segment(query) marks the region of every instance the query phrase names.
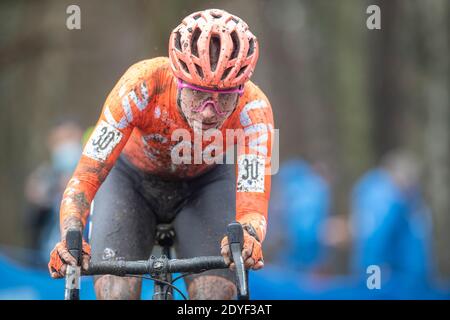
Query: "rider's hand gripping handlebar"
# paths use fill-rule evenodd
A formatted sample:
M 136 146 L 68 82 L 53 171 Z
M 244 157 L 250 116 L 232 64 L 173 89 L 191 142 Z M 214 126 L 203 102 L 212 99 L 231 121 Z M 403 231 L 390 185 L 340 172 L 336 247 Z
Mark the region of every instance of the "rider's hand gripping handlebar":
M 77 262 L 76 266 L 68 265 L 67 266 L 65 282 L 65 300 L 79 300 L 80 279 L 81 273 L 81 265 L 82 243 L 82 235 L 80 230 L 76 229 L 69 229 L 66 235 L 66 244 L 67 248 L 71 255 L 75 258 Z
M 249 295 L 247 283 L 248 273 L 245 269 L 244 262 L 242 256 L 243 242 L 244 240 L 243 229 L 241 224 L 237 222 L 231 222 L 227 227 L 227 235 L 231 253 L 232 260 L 235 264 L 236 269 L 236 273 L 238 281 L 238 300 L 249 300 Z

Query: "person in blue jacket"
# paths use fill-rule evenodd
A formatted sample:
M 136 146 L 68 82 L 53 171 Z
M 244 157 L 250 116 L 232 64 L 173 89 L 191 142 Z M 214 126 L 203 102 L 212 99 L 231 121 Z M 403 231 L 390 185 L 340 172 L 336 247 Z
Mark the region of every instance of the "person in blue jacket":
M 300 159 L 293 159 L 283 163 L 273 181 L 271 204 L 269 208 L 271 223 L 267 236 L 266 255 L 266 267 L 257 273 L 250 274 L 250 287 L 253 298 L 260 299 L 292 299 L 313 298 L 307 288 L 303 288 L 300 280 L 303 276 L 308 278 L 312 274 L 326 262 L 327 254 L 327 248 L 323 241 L 323 235 L 330 209 L 330 191 L 326 180 L 306 162 Z
M 432 244 L 432 224 L 430 211 L 426 205 L 420 189 L 419 167 L 413 157 L 401 151 L 389 153 L 383 160 L 381 166 L 369 171 L 357 182 L 352 193 L 351 227 L 353 238 L 353 244 L 351 264 L 352 270 L 358 276 L 367 277 L 367 271 L 370 266 L 375 266 L 379 267 L 381 278 L 381 285 L 388 290 L 392 290 L 399 298 L 419 297 L 421 293 L 429 287 L 434 273 L 434 268 Z

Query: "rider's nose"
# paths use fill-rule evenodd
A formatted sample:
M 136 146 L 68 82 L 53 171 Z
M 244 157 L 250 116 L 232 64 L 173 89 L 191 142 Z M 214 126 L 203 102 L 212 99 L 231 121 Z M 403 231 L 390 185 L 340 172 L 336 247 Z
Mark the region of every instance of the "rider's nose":
M 211 96 L 214 101 L 218 102 L 219 94 L 220 93 L 215 92 L 210 94 L 212 95 Z
M 205 119 L 209 119 L 214 117 L 215 116 L 215 112 L 213 103 L 208 103 L 204 109 L 203 110 L 201 114 L 204 120 Z

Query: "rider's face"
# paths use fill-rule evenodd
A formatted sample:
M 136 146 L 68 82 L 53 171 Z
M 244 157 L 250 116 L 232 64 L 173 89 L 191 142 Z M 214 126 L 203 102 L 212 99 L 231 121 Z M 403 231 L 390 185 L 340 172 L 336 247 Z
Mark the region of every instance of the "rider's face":
M 239 93 L 206 92 L 185 87 L 183 88 L 178 88 L 178 99 L 181 110 L 192 128 L 196 128 L 204 130 L 212 128 L 220 128 L 224 121 L 229 117 L 236 107 L 238 101 Z

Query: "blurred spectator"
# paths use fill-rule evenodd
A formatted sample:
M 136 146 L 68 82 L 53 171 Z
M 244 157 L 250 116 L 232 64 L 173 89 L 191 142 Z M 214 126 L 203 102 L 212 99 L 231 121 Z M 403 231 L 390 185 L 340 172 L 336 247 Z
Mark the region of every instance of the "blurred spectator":
M 269 225 L 268 232 L 264 245 L 266 267 L 260 271 L 251 273 L 250 291 L 254 299 L 334 299 L 349 295 L 352 288 L 348 279 L 334 281 L 330 276 L 333 272 L 332 267 L 333 258 L 331 249 L 345 245 L 348 241 L 347 222 L 340 217 L 330 215 L 331 194 L 328 182 L 324 177 L 323 170 L 318 170 L 316 166 L 311 165 L 300 159 L 293 159 L 282 164 L 279 173 L 273 177 L 272 192 L 269 210 Z
M 81 128 L 75 121 L 69 120 L 63 120 L 58 123 L 50 130 L 47 140 L 47 145 L 50 152 L 50 161 L 40 164 L 28 177 L 25 184 L 25 195 L 27 203 L 27 207 L 25 215 L 25 233 L 28 237 L 28 246 L 33 249 L 42 250 L 42 255 L 43 261 L 48 260 L 48 255 L 51 249 L 59 239 L 59 228 L 58 230 L 59 209 L 62 193 L 70 177 L 76 166 L 82 151 L 82 138 L 83 132 Z
M 270 257 L 278 263 L 299 271 L 313 271 L 325 263 L 326 255 L 326 247 L 324 243 L 324 235 L 330 208 L 330 193 L 328 184 L 311 166 L 304 161 L 296 159 L 285 162 L 278 173 L 274 178 L 269 216 L 270 226 L 265 249 Z
M 434 267 L 432 251 L 432 224 L 430 212 L 423 199 L 420 188 L 420 171 L 419 166 L 413 156 L 401 151 L 396 151 L 387 155 L 383 160 L 381 166 L 366 173 L 357 183 L 353 191 L 352 200 L 351 226 L 354 242 L 353 246 L 352 267 L 357 276 L 366 276 L 366 270 L 369 265 L 378 265 L 381 270 L 381 281 L 395 283 L 397 290 L 406 286 L 410 289 L 423 288 L 429 284 L 432 276 Z

